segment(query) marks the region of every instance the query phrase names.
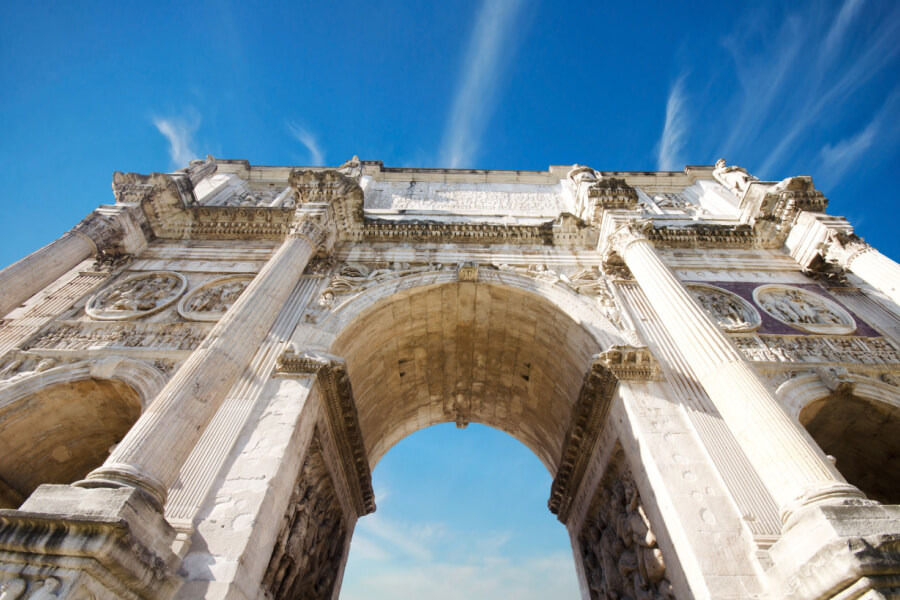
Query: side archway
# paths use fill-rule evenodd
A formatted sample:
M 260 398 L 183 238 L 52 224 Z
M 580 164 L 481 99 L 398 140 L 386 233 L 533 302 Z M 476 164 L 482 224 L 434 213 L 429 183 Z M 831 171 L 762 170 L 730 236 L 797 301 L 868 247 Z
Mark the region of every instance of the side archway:
M 894 387 L 884 382 L 856 375 L 843 376 L 838 385 L 827 385 L 819 374 L 810 374 L 791 380 L 780 386 L 777 393 L 789 411 L 805 428 L 826 454 L 834 457 L 838 469 L 848 482 L 858 487 L 870 498 L 886 504 L 900 504 L 900 395 Z
M 165 382 L 165 375 L 153 367 L 135 360 L 114 358 L 90 363 L 86 361 L 62 366 L 18 378 L 0 387 L 0 506 L 14 509 L 40 485 L 46 483 L 67 484 L 79 479 L 105 461 L 111 447 L 121 440 L 140 415 L 143 406 L 152 399 Z

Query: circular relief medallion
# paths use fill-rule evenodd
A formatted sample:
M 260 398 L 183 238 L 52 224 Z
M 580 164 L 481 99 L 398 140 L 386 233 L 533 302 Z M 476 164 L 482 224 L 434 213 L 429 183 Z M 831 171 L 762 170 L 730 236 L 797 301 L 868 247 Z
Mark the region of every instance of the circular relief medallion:
M 105 320 L 128 320 L 150 315 L 167 307 L 177 300 L 187 287 L 187 281 L 183 276 L 174 272 L 161 271 L 144 273 L 129 277 L 114 284 L 92 297 L 86 305 L 85 312 L 94 319 Z
M 214 280 L 200 286 L 187 295 L 179 302 L 177 310 L 185 319 L 197 321 L 218 321 L 234 303 L 253 279 L 253 275 L 235 275 Z
M 748 302 L 739 296 L 729 291 L 709 285 L 696 283 L 686 285 L 691 294 L 721 328 L 727 332 L 745 332 L 757 330 L 761 325 L 761 317 L 757 310 Z
M 764 285 L 754 289 L 753 296 L 757 304 L 770 315 L 781 322 L 803 331 L 820 334 L 849 334 L 856 330 L 856 323 L 850 314 L 834 302 L 820 295 L 801 288 L 782 285 Z

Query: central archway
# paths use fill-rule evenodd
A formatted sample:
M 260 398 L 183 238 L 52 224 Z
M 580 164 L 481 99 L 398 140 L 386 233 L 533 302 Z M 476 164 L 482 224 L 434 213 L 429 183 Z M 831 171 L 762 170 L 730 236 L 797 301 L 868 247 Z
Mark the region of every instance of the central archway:
M 474 421 L 505 431 L 529 447 L 555 476 L 571 414 L 592 356 L 604 349 L 591 332 L 550 301 L 534 293 L 512 287 L 478 282 L 452 282 L 404 289 L 376 303 L 352 320 L 336 338 L 329 352 L 345 358 L 371 468 L 394 444 L 413 432 L 438 423 L 455 421 L 461 426 Z

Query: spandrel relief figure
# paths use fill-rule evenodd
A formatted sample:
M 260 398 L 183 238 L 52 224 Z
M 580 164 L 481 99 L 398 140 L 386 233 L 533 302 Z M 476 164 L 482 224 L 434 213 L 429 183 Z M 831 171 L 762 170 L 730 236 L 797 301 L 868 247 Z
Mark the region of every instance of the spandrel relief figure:
M 756 330 L 761 324 L 761 318 L 759 314 L 749 303 L 738 296 L 726 290 L 703 284 L 688 284 L 688 288 L 691 294 L 710 315 L 718 325 L 728 332 L 744 332 Z
M 846 334 L 855 331 L 856 325 L 852 316 L 835 303 L 822 296 L 800 288 L 778 285 L 759 286 L 753 293 L 754 298 L 758 305 L 774 318 L 795 328 L 812 333 L 829 334 Z
M 153 272 L 130 277 L 99 293 L 89 300 L 86 306 L 86 313 L 95 319 L 108 320 L 124 320 L 152 314 L 172 304 L 185 290 L 187 283 L 184 277 L 175 272 Z

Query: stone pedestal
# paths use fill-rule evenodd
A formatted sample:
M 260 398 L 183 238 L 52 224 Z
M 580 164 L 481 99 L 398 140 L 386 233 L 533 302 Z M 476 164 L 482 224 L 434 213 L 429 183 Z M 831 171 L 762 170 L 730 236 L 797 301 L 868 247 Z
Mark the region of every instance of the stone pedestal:
M 804 512 L 791 529 L 769 550 L 774 565 L 769 571 L 771 597 L 804 600 L 832 598 L 863 598 L 870 599 L 895 597 L 900 586 L 900 506 L 843 505 L 839 506 L 821 506 Z
M 176 571 L 178 559 L 171 549 L 175 533 L 145 493 L 133 488 L 89 490 L 62 485 L 43 485 L 16 511 L 0 509 L 0 589 L 20 590 L 31 595 L 14 597 L 57 597 L 78 600 L 101 598 L 163 600 L 172 596 L 180 584 Z M 48 595 L 38 596 L 39 590 Z

